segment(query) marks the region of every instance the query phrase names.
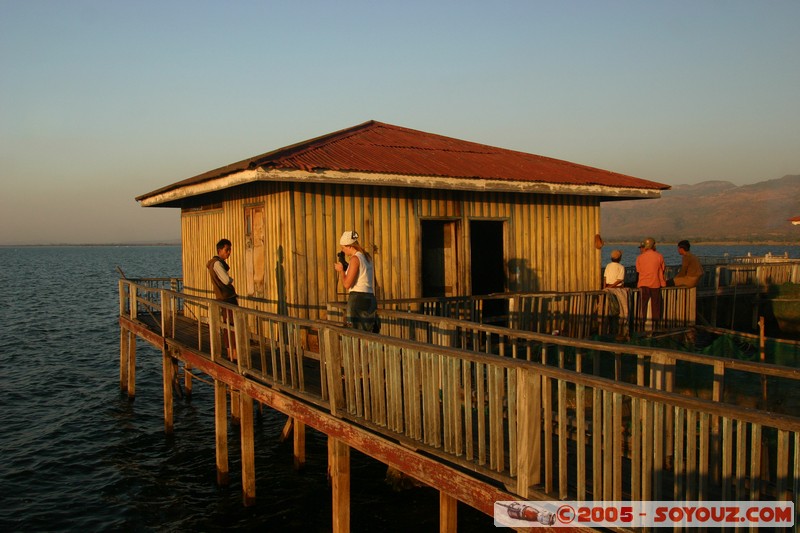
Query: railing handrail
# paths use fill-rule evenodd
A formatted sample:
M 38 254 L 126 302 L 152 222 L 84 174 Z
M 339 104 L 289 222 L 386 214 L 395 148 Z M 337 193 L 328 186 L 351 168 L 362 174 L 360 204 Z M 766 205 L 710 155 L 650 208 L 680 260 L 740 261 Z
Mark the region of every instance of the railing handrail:
M 588 349 L 588 350 L 599 349 L 603 351 L 634 356 L 660 357 L 712 366 L 717 362 L 729 369 L 800 380 L 800 369 L 783 365 L 750 361 L 744 361 L 713 355 L 699 354 L 669 349 L 573 338 L 519 330 L 446 317 L 437 317 L 416 313 L 382 309 L 377 310 L 380 317 L 394 317 L 400 319 L 407 319 L 411 318 L 437 326 L 442 325 L 472 329 L 517 339 L 531 340 L 552 345 Z M 337 303 L 329 305 L 340 305 Z
M 622 355 L 652 357 L 664 357 L 677 361 L 684 361 L 707 366 L 722 365 L 727 369 L 753 373 L 754 374 L 800 380 L 800 368 L 782 365 L 752 361 L 746 361 L 718 356 L 643 346 L 633 346 L 624 344 L 557 336 L 450 318 L 420 314 L 407 311 L 399 311 L 379 308 L 378 313 L 380 317 L 393 317 L 406 320 L 410 318 L 436 326 L 444 324 L 456 328 L 462 328 L 466 325 L 471 329 L 504 336 L 508 338 L 529 340 L 551 345 L 603 351 Z M 127 284 L 135 285 L 144 292 L 159 293 L 164 292 L 188 300 L 206 304 L 213 303 L 230 310 L 247 309 L 248 314 L 259 317 L 276 320 L 289 318 L 287 316 L 254 309 L 241 307 L 201 296 L 187 295 L 183 292 L 137 284 L 135 279 L 129 278 L 121 281 Z M 291 318 L 292 321 L 305 327 L 315 327 L 325 321 L 296 318 Z M 398 300 L 382 300 L 378 303 L 415 303 L 419 300 Z M 526 293 L 523 295 L 558 295 L 581 294 L 577 293 Z M 342 302 L 329 302 L 328 306 L 344 309 L 347 304 Z M 154 310 L 160 310 L 160 306 L 153 305 Z M 603 291 L 591 291 L 599 294 Z
M 518 330 L 443 317 L 435 317 L 414 313 L 381 309 L 378 316 L 393 317 L 406 320 L 410 318 L 438 326 L 443 325 L 459 328 L 466 328 L 504 336 L 513 339 L 525 339 L 548 345 L 599 351 L 623 355 L 665 360 L 684 361 L 709 366 L 721 365 L 728 369 L 781 378 L 800 380 L 800 369 L 781 365 L 749 361 L 742 361 L 713 355 L 697 354 L 668 349 L 629 345 L 590 340 L 576 339 Z M 304 319 L 238 306 L 199 296 L 190 296 L 180 292 L 167 289 L 155 289 L 139 286 L 145 290 L 165 294 L 206 305 L 214 304 L 226 309 L 243 312 L 247 315 L 280 322 L 290 322 L 303 327 L 318 328 L 322 322 L 326 327 L 339 328 L 355 336 L 370 339 L 395 339 L 399 346 L 410 346 L 418 349 L 426 346 L 452 353 L 467 353 L 470 360 L 485 363 L 499 359 L 511 365 L 513 361 L 526 361 L 520 358 L 500 356 L 427 343 L 358 331 L 338 326 L 336 322 Z M 543 368 L 561 370 L 549 365 Z M 341 305 L 337 301 L 328 305 Z M 129 280 L 124 280 L 130 284 L 136 284 Z
M 277 385 L 281 392 L 303 399 L 359 425 L 411 443 L 454 464 L 463 465 L 503 483 L 516 483 L 516 493 L 525 498 L 544 470 L 544 490 L 555 495 L 554 472 L 557 468 L 559 499 L 574 492 L 567 476 L 567 468 L 578 474 L 577 496 L 585 495 L 588 476 L 586 468 L 587 447 L 592 454 L 593 495 L 597 500 L 621 493 L 623 484 L 622 461 L 628 459 L 635 473 L 630 475 L 633 499 L 664 494 L 689 500 L 696 488 L 682 480 L 693 475 L 710 476 L 721 470 L 723 479 L 710 489 L 730 492 L 735 484 L 736 495 L 756 500 L 770 495 L 761 479 L 761 449 L 777 450 L 779 464 L 787 463 L 791 446 L 800 447 L 800 417 L 712 401 L 552 366 L 543 363 L 369 333 L 335 324 L 303 319 L 242 307 L 162 288 L 155 294 L 164 313 L 174 313 L 178 303 L 209 307 L 209 350 L 189 347 L 193 353 L 220 365 L 220 308 L 232 311 L 234 327 L 226 329 L 247 352 L 239 354 L 237 373 L 260 384 Z M 298 329 L 306 327 L 318 330 L 320 341 L 321 392 L 308 392 L 303 374 L 303 349 L 298 346 Z M 519 332 L 543 344 L 619 350 L 620 346 Z M 676 459 L 692 461 L 680 480 L 670 481 L 661 475 L 662 460 L 673 455 L 673 445 Z M 795 471 L 778 475 L 778 497 L 789 493 L 799 474 Z M 120 281 L 121 315 L 126 307 L 121 302 L 145 287 L 129 281 Z M 702 442 L 721 438 L 723 455 L 719 464 Z M 671 354 L 669 350 L 652 350 L 653 363 L 661 373 Z M 249 353 L 252 342 L 260 346 L 261 365 L 254 366 Z M 762 431 L 778 431 L 778 443 L 761 442 Z M 622 435 L 619 430 L 627 419 L 635 425 L 634 433 Z M 568 453 L 567 440 L 577 440 L 578 456 Z M 743 468 L 749 450 L 753 450 L 750 474 Z M 575 406 L 567 407 L 567 391 L 575 391 Z M 475 396 L 460 390 L 462 378 Z M 623 415 L 623 402 L 632 404 L 632 412 Z M 625 449 L 627 438 L 636 448 L 632 453 Z M 531 449 L 541 446 L 545 460 Z M 751 479 L 748 493 L 742 487 L 746 479 Z M 458 450 L 463 446 L 470 447 L 466 457 Z M 390 312 L 406 319 L 409 313 Z M 730 470 L 736 461 L 735 480 Z M 583 402 L 590 396 L 591 407 Z M 492 331 L 508 330 L 491 326 Z

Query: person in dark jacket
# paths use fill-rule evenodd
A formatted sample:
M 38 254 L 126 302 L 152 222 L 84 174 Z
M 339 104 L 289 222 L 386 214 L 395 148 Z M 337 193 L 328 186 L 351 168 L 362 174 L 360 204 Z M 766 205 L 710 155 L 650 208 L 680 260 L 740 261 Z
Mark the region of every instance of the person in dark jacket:
M 231 256 L 232 244 L 229 239 L 221 239 L 216 246 L 217 254 L 208 261 L 207 266 L 211 280 L 215 298 L 222 302 L 233 305 L 238 305 L 238 299 L 232 278 L 229 274 L 230 268 L 226 261 Z M 228 348 L 229 358 L 233 361 L 237 361 L 235 338 L 227 333 L 233 328 L 233 310 L 223 307 L 222 312 L 224 341 Z

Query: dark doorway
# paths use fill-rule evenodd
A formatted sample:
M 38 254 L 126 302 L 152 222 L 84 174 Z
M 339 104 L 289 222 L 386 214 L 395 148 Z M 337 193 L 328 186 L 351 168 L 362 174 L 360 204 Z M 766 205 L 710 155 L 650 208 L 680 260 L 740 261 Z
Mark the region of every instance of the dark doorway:
M 456 221 L 425 220 L 421 222 L 421 238 L 422 252 L 421 256 L 422 268 L 422 297 L 433 297 L 452 296 L 456 294 L 458 289 L 457 276 L 457 244 L 456 231 L 457 225 Z
M 504 221 L 470 221 L 471 278 L 472 290 L 472 295 L 483 295 L 505 292 L 506 281 L 503 243 Z M 505 300 L 487 300 L 484 305 L 484 319 L 503 316 L 507 313 L 507 306 Z M 489 320 L 494 323 L 498 320 Z

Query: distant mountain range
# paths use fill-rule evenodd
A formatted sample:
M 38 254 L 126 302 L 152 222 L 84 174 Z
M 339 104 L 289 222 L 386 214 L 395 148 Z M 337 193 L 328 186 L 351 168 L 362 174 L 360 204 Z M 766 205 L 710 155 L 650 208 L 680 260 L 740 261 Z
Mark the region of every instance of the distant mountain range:
M 604 202 L 601 207 L 601 225 L 603 239 L 619 242 L 637 241 L 650 236 L 661 242 L 676 242 L 682 239 L 701 242 L 763 242 L 800 243 L 800 226 L 791 224 L 788 219 L 800 215 L 800 175 L 789 175 L 782 178 L 743 186 L 724 181 L 709 181 L 691 185 L 678 185 L 667 191 L 663 191 L 661 199 Z

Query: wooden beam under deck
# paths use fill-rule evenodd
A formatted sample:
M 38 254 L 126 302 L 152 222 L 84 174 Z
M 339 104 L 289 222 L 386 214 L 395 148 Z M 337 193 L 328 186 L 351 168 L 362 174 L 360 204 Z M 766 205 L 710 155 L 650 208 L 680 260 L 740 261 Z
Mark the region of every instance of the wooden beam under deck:
M 305 403 L 250 380 L 221 364 L 212 362 L 196 351 L 176 344 L 171 346 L 171 352 L 194 368 L 263 403 L 373 458 L 402 471 L 406 474 L 447 494 L 489 515 L 493 515 L 493 502 L 515 500 L 517 497 L 453 468 L 349 423 Z
M 310 325 L 256 311 L 234 310 L 252 315 L 256 329 L 245 335 L 251 324 L 240 317 L 234 329 L 239 347 L 249 346 L 234 363 L 228 360 L 222 347 L 219 304 L 207 303 L 210 323 L 157 319 L 161 309 L 177 309 L 155 303 L 147 314 L 133 312 L 120 319 L 121 331 L 131 342 L 121 341 L 121 365 L 127 363 L 131 379 L 137 333 L 157 347 L 163 346 L 173 365 L 178 361 L 213 378 L 225 400 L 225 390 L 231 391 L 231 412 L 239 405 L 239 398 L 260 401 L 294 419 L 298 427 L 311 425 L 345 448 L 353 447 L 440 491 L 440 527 L 445 530 L 457 527 L 455 500 L 460 500 L 491 516 L 496 500 L 551 500 L 554 495 L 530 489 L 542 482 L 549 491 L 559 490 L 560 498 L 574 494 L 609 499 L 626 495 L 626 441 L 613 430 L 628 418 L 622 408 L 630 401 L 630 420 L 642 420 L 633 426 L 630 460 L 631 496 L 655 500 L 668 493 L 681 500 L 687 483 L 693 486 L 684 497 L 731 492 L 731 472 L 736 471 L 735 494 L 756 499 L 769 496 L 770 481 L 747 479 L 764 473 L 761 440 L 748 438 L 770 428 L 785 432 L 775 452 L 785 462 L 800 449 L 800 427 L 793 415 L 780 415 L 676 395 L 663 369 L 680 361 L 714 368 L 715 402 L 721 402 L 723 371 L 738 369 L 758 375 L 800 380 L 800 370 L 639 347 L 631 348 L 571 339 L 568 346 L 577 350 L 577 374 L 563 369 L 564 341 L 558 343 L 559 367 L 544 356 L 539 365 L 536 344 L 523 362 L 481 353 L 436 344 L 436 354 L 412 341 L 391 338 L 380 342 L 333 327 L 320 328 L 320 351 L 307 352 L 299 333 Z M 650 380 L 645 380 L 645 365 L 638 363 L 636 385 L 603 376 L 582 373 L 580 359 L 585 350 L 608 352 L 619 362 L 625 356 L 650 365 Z M 460 405 L 452 376 L 463 379 L 464 399 L 477 387 L 478 436 L 451 424 L 447 410 Z M 709 473 L 709 422 L 723 416 L 721 477 L 710 493 L 707 484 Z M 569 452 L 571 424 L 567 404 L 570 385 L 575 387 L 578 422 L 578 458 Z M 796 463 L 775 488 L 780 493 L 795 494 L 800 470 Z M 341 490 L 332 494 L 342 510 L 349 507 L 345 465 L 331 465 L 341 476 Z M 497 396 L 506 395 L 533 409 L 517 410 L 509 403 L 507 431 Z M 463 463 L 459 454 L 466 436 L 468 461 L 477 450 L 491 467 Z M 500 327 L 496 333 L 514 347 L 519 336 L 541 342 L 534 333 L 516 333 L 513 337 Z M 443 452 L 427 433 L 429 420 L 436 436 L 445 419 Z M 674 460 L 680 464 L 675 486 L 663 469 Z M 406 401 L 415 409 L 400 420 L 412 424 L 397 426 L 396 417 Z M 525 434 L 531 429 L 541 437 L 542 451 Z M 430 361 L 442 361 L 441 374 L 430 373 Z M 227 458 L 218 458 L 218 474 L 227 472 Z M 223 420 L 222 433 L 227 423 L 224 400 L 218 414 Z M 414 374 L 400 376 L 397 366 L 400 362 Z M 161 298 L 189 298 L 161 291 Z M 474 421 L 465 407 L 465 421 L 471 428 Z M 572 488 L 572 472 L 577 472 L 577 493 Z M 334 516 L 345 531 L 346 517 Z M 699 487 L 694 487 L 698 467 L 701 472 Z M 398 404 L 398 386 L 403 389 L 402 404 Z M 254 497 L 254 486 L 242 496 Z M 487 379 L 473 379 L 472 370 Z M 603 431 L 588 431 L 587 423 Z M 421 399 L 412 393 L 421 386 Z M 508 456 L 500 455 L 508 442 Z M 254 480 L 243 468 L 242 477 Z M 748 460 L 751 444 L 755 459 Z M 342 376 L 330 369 L 342 367 Z M 504 472 L 506 459 L 512 470 Z M 585 406 L 590 393 L 594 402 Z M 546 421 L 537 420 L 542 410 Z
M 251 380 L 240 374 L 238 364 L 221 357 L 214 362 L 204 354 L 179 342 L 162 337 L 142 321 L 119 317 L 121 328 L 132 332 L 186 365 L 213 378 L 215 387 L 217 438 L 217 476 L 220 484 L 228 484 L 228 462 L 226 441 L 225 390 L 237 391 L 237 396 L 258 401 L 285 414 L 294 420 L 295 426 L 309 426 L 325 434 L 340 446 L 351 447 L 438 490 L 442 506 L 440 518 L 446 530 L 454 524 L 455 501 L 460 501 L 477 509 L 491 517 L 494 511 L 494 502 L 515 500 L 519 497 L 502 490 L 466 473 L 419 453 L 415 450 L 336 417 L 319 408 L 282 393 L 268 386 Z M 245 505 L 251 504 L 255 496 L 254 471 L 242 472 L 248 478 L 247 487 L 242 486 Z M 528 494 L 529 499 L 552 499 L 531 489 Z M 341 490 L 333 496 L 343 506 L 345 495 Z M 339 520 L 350 521 L 339 516 Z

